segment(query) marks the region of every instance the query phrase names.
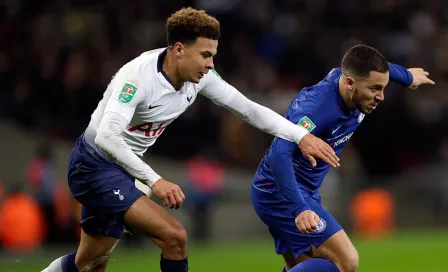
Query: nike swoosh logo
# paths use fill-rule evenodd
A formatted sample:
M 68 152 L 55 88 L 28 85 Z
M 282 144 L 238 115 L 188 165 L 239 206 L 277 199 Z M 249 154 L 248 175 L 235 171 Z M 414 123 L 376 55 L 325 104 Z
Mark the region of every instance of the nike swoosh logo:
M 332 130 L 332 134 L 333 134 L 343 126 L 341 125 L 336 128 L 337 129 Z
M 161 106 L 163 105 L 158 105 L 152 106 L 151 104 L 148 108 L 149 109 L 153 109 Z

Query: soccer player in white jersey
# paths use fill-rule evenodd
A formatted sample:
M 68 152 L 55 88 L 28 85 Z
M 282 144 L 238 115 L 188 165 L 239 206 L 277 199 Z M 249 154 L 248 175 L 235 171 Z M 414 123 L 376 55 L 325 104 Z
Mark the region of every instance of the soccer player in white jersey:
M 314 166 L 319 158 L 334 167 L 339 166 L 338 159 L 331 147 L 301 127 L 290 122 L 271 110 L 248 99 L 221 78 L 214 70 L 213 58 L 217 51 L 220 28 L 218 21 L 204 12 L 189 8 L 177 11 L 169 18 L 166 25 L 168 47 L 146 52 L 123 66 L 113 78 L 92 116 L 87 129 L 77 141 L 69 160 L 68 183 L 73 196 L 82 204 L 81 239 L 77 252 L 66 255 L 52 262 L 45 272 L 105 271 L 111 252 L 123 233 L 125 226 L 145 234 L 162 250 L 160 266 L 162 272 L 188 272 L 187 249 L 187 234 L 182 225 L 162 207 L 151 200 L 136 188 L 133 180 L 137 179 L 150 187 L 155 195 L 160 198 L 165 206 L 178 209 L 186 198 L 179 186 L 164 179 L 142 160 L 143 153 L 151 146 L 167 127 L 194 102 L 198 94 L 202 94 L 217 104 L 225 107 L 250 124 L 266 132 L 297 144 Z

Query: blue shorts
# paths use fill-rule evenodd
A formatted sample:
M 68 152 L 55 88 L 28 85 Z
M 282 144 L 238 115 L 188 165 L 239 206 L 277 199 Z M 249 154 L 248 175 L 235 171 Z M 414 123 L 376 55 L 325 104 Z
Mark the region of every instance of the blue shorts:
M 261 220 L 267 225 L 272 236 L 275 242 L 275 250 L 277 254 L 283 254 L 291 251 L 295 258 L 304 253 L 311 251 L 311 245 L 318 247 L 334 234 L 342 229 L 341 225 L 331 216 L 329 212 L 322 208 L 320 196 L 313 197 L 302 191 L 305 200 L 311 209 L 322 219 L 318 226 L 318 230 L 310 234 L 301 234 L 295 224 L 295 218 L 293 214 L 295 207 L 289 203 L 277 192 L 272 193 L 258 190 L 252 183 L 251 188 L 251 198 L 254 209 Z
M 120 239 L 124 231 L 124 212 L 140 197 L 145 194 L 135 187 L 135 178 L 126 172 L 125 170 L 101 157 L 89 146 L 85 142 L 82 135 L 77 141 L 69 159 L 68 174 L 68 183 L 72 194 L 82 205 L 82 209 L 81 226 L 86 233 L 93 235 L 102 235 Z

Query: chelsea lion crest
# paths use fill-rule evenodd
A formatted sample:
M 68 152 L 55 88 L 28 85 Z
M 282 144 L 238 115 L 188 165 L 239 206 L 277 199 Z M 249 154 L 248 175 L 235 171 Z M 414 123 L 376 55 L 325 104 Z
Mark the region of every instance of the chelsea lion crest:
M 316 228 L 315 233 L 319 233 L 325 230 L 326 226 L 326 221 L 322 218 L 321 217 L 319 224 L 318 222 L 317 229 Z

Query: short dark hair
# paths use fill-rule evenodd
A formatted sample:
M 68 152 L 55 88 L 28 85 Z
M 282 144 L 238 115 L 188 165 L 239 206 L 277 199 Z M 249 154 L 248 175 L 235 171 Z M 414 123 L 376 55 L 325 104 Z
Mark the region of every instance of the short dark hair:
M 389 71 L 389 66 L 385 57 L 376 49 L 372 47 L 365 45 L 361 44 L 353 47 L 348 50 L 345 54 L 342 60 L 342 65 L 343 71 L 354 74 L 358 76 L 364 77 L 368 77 L 371 71 L 373 71 L 381 73 L 385 73 Z
M 201 37 L 216 40 L 218 40 L 221 34 L 219 21 L 215 18 L 209 15 L 203 10 L 197 10 L 190 7 L 188 8 L 183 8 L 170 16 L 167 21 L 166 28 L 167 42 L 169 46 L 173 46 L 177 41 L 185 44 L 194 43 L 197 38 Z

